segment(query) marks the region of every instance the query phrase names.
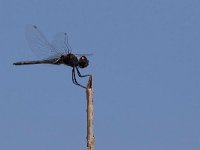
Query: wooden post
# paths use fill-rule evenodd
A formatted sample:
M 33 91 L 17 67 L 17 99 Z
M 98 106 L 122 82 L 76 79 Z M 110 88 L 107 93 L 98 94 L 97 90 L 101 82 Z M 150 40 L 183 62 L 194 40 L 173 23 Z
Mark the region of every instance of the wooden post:
M 94 150 L 95 139 L 94 132 L 94 112 L 93 97 L 93 91 L 92 78 L 92 74 L 89 78 L 87 85 L 86 91 L 87 105 L 87 146 L 88 150 Z

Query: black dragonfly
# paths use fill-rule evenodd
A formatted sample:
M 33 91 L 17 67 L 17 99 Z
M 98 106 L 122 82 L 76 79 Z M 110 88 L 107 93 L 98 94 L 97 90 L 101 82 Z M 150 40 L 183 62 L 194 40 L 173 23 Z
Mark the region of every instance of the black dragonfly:
M 28 42 L 31 49 L 38 57 L 42 57 L 43 58 L 39 60 L 29 61 L 21 61 L 13 63 L 13 65 L 21 65 L 42 64 L 49 64 L 58 65 L 63 64 L 72 67 L 72 80 L 74 84 L 79 86 L 83 88 L 87 88 L 86 87 L 78 83 L 76 77 L 76 73 L 77 73 L 79 77 L 85 77 L 90 76 L 89 74 L 85 75 L 82 75 L 79 70 L 79 68 L 84 68 L 88 66 L 89 65 L 89 61 L 86 57 L 92 54 L 72 54 L 72 50 L 71 47 L 68 42 L 68 38 L 67 33 L 63 33 L 63 32 L 56 34 L 56 35 L 51 43 L 47 41 L 47 40 L 40 30 L 39 30 L 37 26 L 33 25 L 27 25 L 26 28 L 26 37 Z

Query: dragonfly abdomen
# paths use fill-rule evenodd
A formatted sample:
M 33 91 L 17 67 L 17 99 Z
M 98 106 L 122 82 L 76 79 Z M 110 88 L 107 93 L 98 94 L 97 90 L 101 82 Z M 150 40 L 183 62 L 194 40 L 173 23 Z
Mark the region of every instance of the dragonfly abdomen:
M 13 63 L 13 65 L 26 65 L 39 64 L 58 64 L 55 59 L 55 61 L 49 60 L 37 60 L 35 61 L 22 61 Z

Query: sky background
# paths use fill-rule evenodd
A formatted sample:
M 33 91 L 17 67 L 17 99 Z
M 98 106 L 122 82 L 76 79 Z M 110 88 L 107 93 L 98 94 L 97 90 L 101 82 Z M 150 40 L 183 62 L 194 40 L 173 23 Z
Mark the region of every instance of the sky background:
M 71 68 L 63 65 L 59 66 L 44 65 L 22 66 L 13 66 L 11 63 L 22 60 L 33 60 L 38 59 L 29 48 L 25 35 L 25 24 L 36 24 L 50 42 L 57 32 L 67 32 L 69 36 L 69 41 L 74 53 L 91 53 L 95 54 L 90 58 L 90 67 L 80 71 L 84 74 L 93 73 L 94 85 L 95 125 L 96 149 L 120 150 L 124 149 L 151 150 L 200 150 L 200 144 L 200 15 L 200 0 L 103 0 L 99 1 L 89 0 L 61 0 L 57 1 L 41 0 L 0 0 L 0 103 L 0 149 L 5 150 L 64 150 L 68 149 L 75 150 L 86 149 L 86 101 L 85 90 L 74 85 L 71 80 Z M 87 80 L 78 78 L 79 83 L 86 84 Z

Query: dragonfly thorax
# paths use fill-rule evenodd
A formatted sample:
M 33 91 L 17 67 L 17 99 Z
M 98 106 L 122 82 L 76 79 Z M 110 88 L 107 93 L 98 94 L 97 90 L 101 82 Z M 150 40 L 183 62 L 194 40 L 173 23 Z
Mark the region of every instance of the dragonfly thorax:
M 78 62 L 79 62 L 77 57 L 73 54 L 68 54 L 66 55 L 62 55 L 61 58 L 63 63 L 69 66 L 73 67 L 78 66 Z

